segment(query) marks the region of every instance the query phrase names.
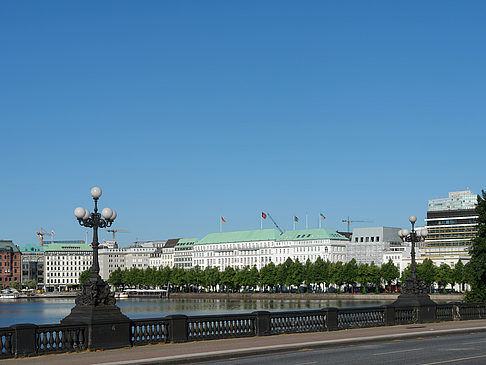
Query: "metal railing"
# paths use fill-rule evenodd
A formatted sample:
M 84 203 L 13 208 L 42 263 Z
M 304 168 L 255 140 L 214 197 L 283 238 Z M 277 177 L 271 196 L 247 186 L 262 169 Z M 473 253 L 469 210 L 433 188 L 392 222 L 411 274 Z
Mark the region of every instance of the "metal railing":
M 144 319 L 128 319 L 125 326 L 118 324 L 104 324 L 114 331 L 114 336 L 123 339 L 125 343 L 133 346 L 173 342 L 186 342 L 203 340 L 233 338 L 294 333 L 331 331 L 355 328 L 399 325 L 416 323 L 424 320 L 421 311 L 426 310 L 433 314 L 433 321 L 442 321 L 486 319 L 486 303 L 445 303 L 426 308 L 418 307 L 396 307 L 392 305 L 360 308 L 326 308 L 318 310 L 275 312 L 260 311 L 242 314 L 189 316 L 181 315 Z M 0 358 L 8 358 L 77 351 L 93 348 L 91 336 L 96 327 L 87 324 L 73 325 L 50 324 L 46 325 L 21 324 L 0 329 Z

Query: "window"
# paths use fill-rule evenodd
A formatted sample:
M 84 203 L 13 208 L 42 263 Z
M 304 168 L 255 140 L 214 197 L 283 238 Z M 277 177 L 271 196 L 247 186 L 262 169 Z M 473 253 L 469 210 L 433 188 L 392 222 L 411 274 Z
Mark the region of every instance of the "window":
M 379 242 L 380 238 L 379 236 L 376 236 L 376 242 Z
M 363 242 L 363 237 L 361 237 L 360 240 L 360 242 Z
M 366 237 L 366 240 L 364 241 L 369 242 L 369 237 Z
M 374 242 L 374 237 L 371 237 L 371 242 Z

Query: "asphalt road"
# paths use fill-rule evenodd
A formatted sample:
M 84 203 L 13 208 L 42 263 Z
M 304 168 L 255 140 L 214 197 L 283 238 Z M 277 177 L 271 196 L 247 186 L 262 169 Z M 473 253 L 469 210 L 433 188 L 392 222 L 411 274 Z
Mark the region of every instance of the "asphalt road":
M 364 364 L 378 365 L 383 364 L 429 365 L 450 364 L 466 364 L 470 365 L 481 364 L 486 364 L 486 333 L 471 333 L 469 334 L 399 340 L 394 340 L 389 342 L 360 345 L 353 345 L 321 349 L 309 349 L 303 348 L 297 351 L 251 357 L 230 359 L 223 361 L 211 361 L 210 363 L 216 365 L 238 365 L 261 364 L 296 365 L 339 364 L 345 365 Z

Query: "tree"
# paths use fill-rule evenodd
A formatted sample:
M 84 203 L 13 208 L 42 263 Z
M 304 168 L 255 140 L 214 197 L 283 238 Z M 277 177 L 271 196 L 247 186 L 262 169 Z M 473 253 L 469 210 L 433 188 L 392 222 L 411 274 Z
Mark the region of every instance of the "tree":
M 465 282 L 465 266 L 460 258 L 457 263 L 456 263 L 452 274 L 453 278 L 456 283 L 460 284 L 460 291 L 464 290 L 463 289 L 463 286 Z
M 382 279 L 380 267 L 376 266 L 374 262 L 373 261 L 369 267 L 369 281 L 373 283 L 375 287 L 375 292 L 378 293 L 380 288 Z
M 431 292 L 431 287 L 434 282 L 435 282 L 436 278 L 436 270 L 437 268 L 433 263 L 431 259 L 424 259 L 423 263 L 421 264 L 417 264 L 416 267 L 417 276 L 424 281 L 424 282 L 429 288 L 429 292 Z
M 336 284 L 339 294 L 341 291 L 341 287 L 343 284 L 345 279 L 344 278 L 344 272 L 343 274 L 344 268 L 343 263 L 340 261 L 330 264 L 332 265 L 330 270 L 332 274 L 332 276 L 330 282 Z
M 270 263 L 266 265 L 260 270 L 259 275 L 259 282 L 261 286 L 265 289 L 265 287 L 274 287 L 277 282 L 277 268 L 273 262 L 270 262 Z
M 358 267 L 355 259 L 354 258 L 345 264 L 344 263 L 343 272 L 343 281 L 347 284 L 348 288 L 348 292 L 349 290 L 349 286 L 353 286 L 356 283 L 358 275 Z
M 383 279 L 387 284 L 390 288 L 392 282 L 398 278 L 399 278 L 400 274 L 398 267 L 395 265 L 391 259 L 389 259 L 389 261 L 381 266 L 381 275 Z
M 441 288 L 445 291 L 445 287 L 450 283 L 453 281 L 452 276 L 452 271 L 449 265 L 448 265 L 444 263 L 437 268 L 436 273 L 436 278 L 435 280 Z
M 367 285 L 368 285 L 370 273 L 369 265 L 361 263 L 358 266 L 357 282 L 361 285 L 361 290 L 363 294 L 365 294 Z
M 112 272 L 109 276 L 108 281 L 108 283 L 112 285 L 116 288 L 123 286 L 123 273 L 121 269 L 119 268 L 118 268 Z
M 87 282 L 91 275 L 91 269 L 89 269 L 82 272 L 79 277 L 79 282 L 81 285 Z
M 8 287 L 15 289 L 21 289 L 22 286 L 20 282 L 18 281 L 13 281 L 8 284 Z
M 469 252 L 471 256 L 471 258 L 468 264 L 469 268 L 468 272 L 469 276 L 469 283 L 471 286 L 471 292 L 466 293 L 465 300 L 467 302 L 486 302 L 486 192 L 482 189 L 482 196 L 478 194 L 478 203 L 476 207 L 476 211 L 479 215 L 478 222 L 478 231 Z
M 34 280 L 29 280 L 25 282 L 25 286 L 29 289 L 36 289 L 37 287 L 37 282 Z

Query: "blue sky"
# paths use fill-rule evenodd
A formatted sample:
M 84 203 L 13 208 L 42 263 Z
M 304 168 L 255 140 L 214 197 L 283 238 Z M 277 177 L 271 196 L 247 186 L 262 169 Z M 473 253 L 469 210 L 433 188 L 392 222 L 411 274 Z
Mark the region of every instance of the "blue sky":
M 485 148 L 486 30 L 484 2 L 441 1 L 394 3 L 385 1 L 367 2 L 260 2 L 194 1 L 172 2 L 146 1 L 24 2 L 5 1 L 0 4 L 0 116 L 2 136 L 0 195 L 0 237 L 20 244 L 37 243 L 36 230 L 55 230 L 57 240 L 83 239 L 86 230 L 79 226 L 72 213 L 78 204 L 91 209 L 89 189 L 96 184 L 104 189 L 100 205 L 115 208 L 119 216 L 113 228 L 131 230 L 118 236 L 121 242 L 179 237 L 199 237 L 219 230 L 219 216 L 225 217 L 224 230 L 259 229 L 261 211 L 270 212 L 283 229 L 292 229 L 292 216 L 297 215 L 302 229 L 308 213 L 310 227 L 317 227 L 319 212 L 326 214 L 325 226 L 344 231 L 343 218 L 373 221 L 355 226 L 406 226 L 411 213 L 424 222 L 428 199 L 446 197 L 449 191 L 469 189 L 477 193 L 486 186 Z

